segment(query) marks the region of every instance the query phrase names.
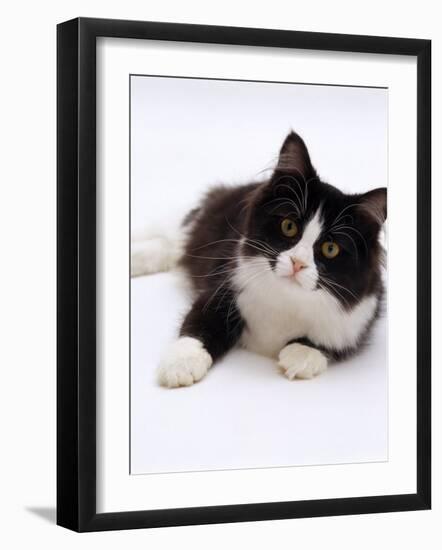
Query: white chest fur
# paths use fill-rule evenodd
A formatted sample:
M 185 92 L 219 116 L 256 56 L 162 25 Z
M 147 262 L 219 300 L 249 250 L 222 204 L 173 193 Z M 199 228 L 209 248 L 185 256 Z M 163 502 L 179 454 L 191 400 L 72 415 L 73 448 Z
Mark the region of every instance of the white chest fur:
M 268 266 L 267 261 L 263 259 L 264 264 L 259 265 L 256 261 L 249 262 L 242 260 L 239 268 L 233 278 L 233 282 L 238 292 L 237 304 L 246 325 L 242 335 L 242 344 L 252 351 L 271 357 L 277 356 L 280 350 L 292 339 L 306 337 L 314 343 L 338 350 L 355 345 L 361 333 L 373 317 L 377 304 L 376 296 L 367 297 L 347 313 L 335 298 L 323 290 L 307 291 L 292 281 L 282 280 Z

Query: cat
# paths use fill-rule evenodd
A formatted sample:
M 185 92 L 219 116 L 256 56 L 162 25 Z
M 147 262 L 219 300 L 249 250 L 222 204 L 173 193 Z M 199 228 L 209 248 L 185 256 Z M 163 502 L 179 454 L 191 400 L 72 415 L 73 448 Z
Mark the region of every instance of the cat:
M 231 187 L 219 186 L 210 190 L 199 205 L 185 217 L 178 237 L 150 244 L 142 256 L 133 257 L 133 275 L 153 271 L 149 266 L 153 261 L 159 271 L 158 251 L 162 251 L 165 269 L 175 262 L 185 270 L 195 292 L 195 299 L 182 324 L 178 338 L 165 353 L 158 369 L 158 383 L 169 388 L 192 385 L 206 375 L 213 363 L 238 344 L 254 352 L 274 358 L 288 379 L 310 379 L 324 372 L 329 362 L 342 360 L 361 350 L 380 311 L 384 292 L 382 273 L 384 253 L 379 236 L 387 214 L 387 189 L 379 188 L 360 194 L 347 194 L 321 180 L 311 162 L 308 150 L 302 138 L 292 130 L 282 145 L 276 167 L 267 181 Z M 177 253 L 176 243 L 181 240 L 181 252 Z

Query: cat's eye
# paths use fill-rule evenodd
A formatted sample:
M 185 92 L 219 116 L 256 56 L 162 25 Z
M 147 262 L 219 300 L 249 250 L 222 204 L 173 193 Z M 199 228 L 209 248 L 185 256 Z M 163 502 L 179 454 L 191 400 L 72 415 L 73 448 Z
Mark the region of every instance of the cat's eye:
M 281 230 L 283 234 L 287 237 L 294 237 L 298 233 L 298 229 L 296 223 L 292 220 L 288 218 L 286 218 L 282 220 L 281 225 Z
M 339 253 L 340 249 L 339 245 L 335 242 L 329 241 L 325 241 L 322 245 L 321 249 L 323 254 L 326 258 L 331 259 L 335 258 Z

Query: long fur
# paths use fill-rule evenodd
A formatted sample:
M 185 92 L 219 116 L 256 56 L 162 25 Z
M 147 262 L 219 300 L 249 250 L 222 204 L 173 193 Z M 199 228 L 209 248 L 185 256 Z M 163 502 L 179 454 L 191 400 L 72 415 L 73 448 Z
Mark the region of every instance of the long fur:
M 195 292 L 195 300 L 181 326 L 180 337 L 193 339 L 202 344 L 191 346 L 195 364 L 207 364 L 206 353 L 214 362 L 239 342 L 249 349 L 277 358 L 288 378 L 299 377 L 307 378 L 322 373 L 328 360 L 339 360 L 358 351 L 367 340 L 372 325 L 379 314 L 383 292 L 381 269 L 383 252 L 378 235 L 386 218 L 386 189 L 375 189 L 364 194 L 348 195 L 321 180 L 311 163 L 307 148 L 300 137 L 292 131 L 284 142 L 276 168 L 270 180 L 232 187 L 220 186 L 213 188 L 185 218 L 176 244 L 150 240 L 150 267 L 142 267 L 144 259 L 134 265 L 136 274 L 153 271 L 152 265 L 161 270 L 177 264 L 186 272 Z M 170 367 L 173 376 L 167 376 L 167 362 L 162 364 L 162 384 L 172 386 L 184 385 L 176 373 L 180 358 L 175 357 Z M 339 254 L 333 259 L 326 257 L 321 248 L 330 241 L 339 246 Z M 297 233 L 288 237 L 281 231 L 281 221 L 291 219 L 297 227 Z M 189 385 L 188 360 L 182 378 Z M 202 377 L 200 368 L 194 382 Z M 285 364 L 294 360 L 298 365 Z

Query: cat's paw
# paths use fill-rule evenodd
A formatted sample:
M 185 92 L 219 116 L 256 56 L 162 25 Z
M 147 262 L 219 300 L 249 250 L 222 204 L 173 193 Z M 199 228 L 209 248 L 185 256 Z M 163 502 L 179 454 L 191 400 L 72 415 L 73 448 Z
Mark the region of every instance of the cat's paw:
M 327 368 L 327 358 L 318 350 L 308 346 L 296 343 L 292 343 L 283 348 L 279 354 L 279 358 L 278 364 L 284 372 L 285 376 L 291 380 L 296 378 L 303 379 L 310 379 L 324 372 Z
M 211 355 L 207 352 L 200 340 L 190 337 L 181 337 L 175 342 L 174 342 L 163 358 L 157 371 L 158 381 L 161 385 L 170 388 L 182 386 L 189 386 L 203 378 L 211 366 L 213 362 Z

